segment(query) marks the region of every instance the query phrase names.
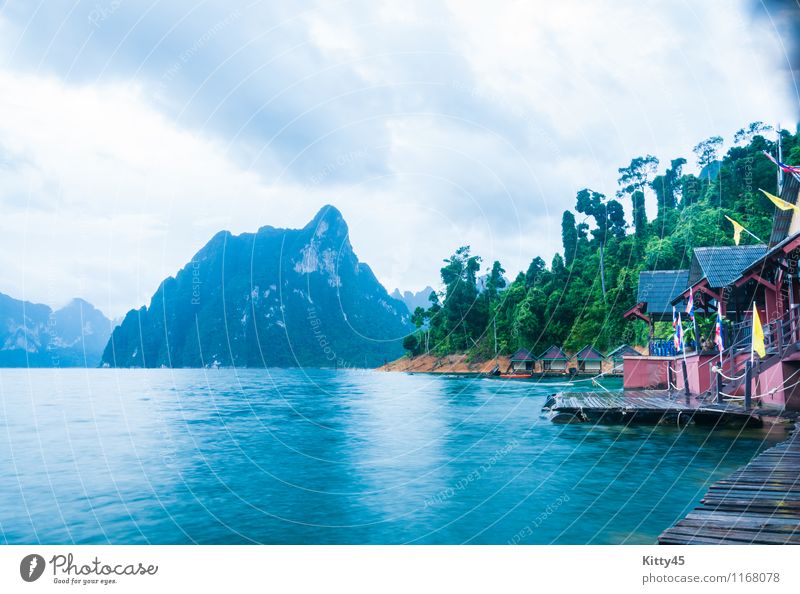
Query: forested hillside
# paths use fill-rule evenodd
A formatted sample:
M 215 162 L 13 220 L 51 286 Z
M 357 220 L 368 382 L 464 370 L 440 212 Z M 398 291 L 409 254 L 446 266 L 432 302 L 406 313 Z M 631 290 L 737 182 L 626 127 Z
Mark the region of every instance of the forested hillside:
M 444 291 L 431 294 L 429 309 L 416 308 L 412 319 L 419 330 L 403 343 L 410 354 L 468 352 L 475 358 L 487 358 L 525 347 L 537 354 L 553 343 L 574 351 L 590 343 L 605 351 L 624 342 L 643 345 L 648 335 L 643 322 L 626 322 L 621 315 L 635 303 L 639 271 L 646 270 L 687 268 L 695 246 L 733 245 L 732 225 L 723 217 L 729 215 L 758 237 L 768 240 L 774 207 L 759 191 L 777 192 L 776 168 L 762 152 L 777 153 L 776 131 L 760 123 L 754 123 L 736 133 L 731 148 L 722 156 L 723 138 L 716 136 L 699 143 L 692 152 L 700 175 L 683 173 L 687 159 L 678 156 L 665 163 L 650 154 L 633 158 L 627 166 L 619 168 L 618 188 L 613 198 L 588 187 L 577 193 L 574 210 L 562 213 L 562 252 L 555 255 L 549 265 L 540 257 L 534 257 L 525 273 L 506 286 L 500 261 L 487 267 L 467 246 L 459 248 L 440 269 Z M 800 140 L 797 133 L 780 132 L 784 163 L 800 164 Z M 656 217 L 649 221 L 645 209 L 646 192 L 655 197 L 658 207 Z M 485 268 L 489 273 L 484 291 L 479 291 L 477 278 Z M 632 220 L 626 220 L 623 205 L 627 201 L 632 207 Z M 744 234 L 741 244 L 757 242 Z

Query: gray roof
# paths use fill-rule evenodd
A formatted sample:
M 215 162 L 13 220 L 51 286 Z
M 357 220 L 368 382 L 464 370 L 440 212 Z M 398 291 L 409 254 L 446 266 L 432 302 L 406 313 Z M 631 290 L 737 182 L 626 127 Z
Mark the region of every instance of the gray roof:
M 575 355 L 575 359 L 579 361 L 594 360 L 603 360 L 604 357 L 600 351 L 588 344 Z
M 567 360 L 568 358 L 565 352 L 559 347 L 553 345 L 538 357 L 539 360 Z
M 776 207 L 773 221 L 773 225 L 769 243 L 770 247 L 777 245 L 787 237 L 794 210 L 782 211 Z M 783 187 L 779 197 L 790 204 L 797 204 L 798 198 L 798 191 L 800 191 L 800 183 L 792 174 L 784 174 L 783 179 Z
M 626 344 L 624 344 L 619 346 L 610 352 L 605 356 L 608 358 L 620 359 L 624 356 L 641 356 L 641 354 L 632 347 Z
M 687 288 L 689 270 L 658 270 L 656 271 L 642 271 L 639 275 L 638 295 L 637 302 L 643 302 L 647 304 L 646 310 L 648 314 L 672 314 L 671 300 Z
M 533 361 L 536 359 L 529 350 L 524 348 L 521 348 L 512 355 L 510 359 L 512 361 Z
M 743 270 L 766 253 L 766 246 L 762 244 L 746 246 L 727 246 L 701 247 L 695 248 L 689 275 L 689 284 L 693 285 L 706 277 L 711 288 L 718 288 L 727 286 L 738 277 Z
M 781 254 L 785 251 L 786 246 L 796 240 L 800 235 L 800 231 L 790 236 L 788 236 L 774 246 L 770 247 L 764 254 L 763 256 L 757 259 L 748 266 L 743 269 L 740 273 L 739 278 L 748 272 L 757 269 L 762 269 L 761 273 L 763 276 L 763 270 L 766 265 L 767 261 L 776 254 Z

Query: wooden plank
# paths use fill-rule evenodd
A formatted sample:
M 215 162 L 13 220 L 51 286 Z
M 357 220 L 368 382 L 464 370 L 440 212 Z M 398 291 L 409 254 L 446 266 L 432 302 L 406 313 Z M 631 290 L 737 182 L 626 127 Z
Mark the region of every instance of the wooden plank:
M 746 531 L 707 527 L 695 529 L 690 527 L 674 527 L 667 530 L 666 534 L 675 539 L 685 539 L 687 544 L 700 544 L 697 540 L 702 539 L 704 544 L 712 544 L 707 541 L 714 539 L 720 542 L 730 542 L 740 544 L 800 544 L 800 534 L 795 533 Z
M 726 424 L 733 422 L 743 425 L 760 425 L 761 421 L 739 406 L 723 405 L 708 406 L 696 400 L 688 401 L 672 397 L 665 391 L 629 391 L 612 393 L 604 392 L 563 392 L 555 396 L 552 411 L 575 415 L 585 421 L 605 424 L 616 423 L 626 425 L 632 423 L 643 423 L 656 424 L 664 421 L 664 415 L 677 415 L 691 411 L 694 422 L 711 425 Z
M 800 544 L 800 440 L 797 429 L 783 442 L 758 455 L 749 463 L 725 478 L 713 484 L 701 501 L 702 505 L 662 533 L 658 538 L 660 544 L 725 544 L 729 543 L 778 544 Z
M 682 535 L 692 537 L 713 537 L 731 539 L 746 542 L 757 542 L 763 544 L 788 544 L 792 543 L 796 544 L 800 543 L 800 533 L 790 530 L 777 531 L 761 530 L 743 530 L 738 528 L 734 529 L 721 527 L 701 526 L 697 527 L 693 526 L 688 526 L 679 524 L 669 530 L 673 536 Z

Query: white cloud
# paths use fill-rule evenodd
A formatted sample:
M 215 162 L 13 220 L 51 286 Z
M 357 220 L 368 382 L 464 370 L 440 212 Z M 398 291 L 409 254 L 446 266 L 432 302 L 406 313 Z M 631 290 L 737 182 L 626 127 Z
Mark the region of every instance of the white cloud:
M 453 2 L 312 3 L 303 8 L 219 3 L 155 5 L 143 21 L 134 6 L 125 3 L 97 25 L 86 20 L 94 4 L 50 8 L 32 15 L 29 4 L 10 2 L 0 14 L 0 267 L 0 292 L 54 304 L 80 294 L 115 316 L 147 301 L 161 280 L 175 271 L 218 230 L 252 231 L 262 225 L 302 227 L 325 202 L 338 206 L 350 224 L 353 246 L 388 288 L 417 289 L 436 282 L 441 259 L 466 242 L 489 263 L 499 258 L 512 277 L 537 254 L 549 259 L 560 246 L 560 212 L 573 206 L 576 190 L 588 186 L 613 196 L 617 169 L 639 154 L 690 158 L 692 145 L 713 133 L 727 136 L 754 119 L 792 124 L 796 111 L 784 70 L 781 40 L 748 16 L 745 1 L 665 4 L 658 2 Z
M 0 227 L 4 249 L 0 250 L 0 265 L 5 271 L 0 290 L 32 300 L 56 303 L 75 295 L 83 295 L 114 315 L 145 302 L 163 277 L 174 273 L 219 227 L 252 228 L 252 218 L 247 214 L 266 192 L 257 176 L 232 164 L 216 142 L 176 127 L 142 101 L 140 90 L 118 86 L 66 86 L 55 79 L 13 74 L 0 71 L 0 136 L 13 165 L 18 159 L 23 165 L 0 168 L 0 203 L 3 209 Z

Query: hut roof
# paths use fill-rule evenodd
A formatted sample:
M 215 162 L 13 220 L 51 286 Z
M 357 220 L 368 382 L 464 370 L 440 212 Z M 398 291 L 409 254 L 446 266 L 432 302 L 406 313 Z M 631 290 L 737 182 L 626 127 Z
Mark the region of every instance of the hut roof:
M 642 271 L 639 275 L 639 280 L 637 301 L 646 303 L 646 310 L 648 314 L 658 316 L 667 315 L 671 316 L 672 309 L 671 301 L 686 289 L 689 275 L 689 270 L 658 270 L 654 271 Z
M 773 220 L 773 225 L 769 243 L 771 248 L 786 239 L 790 228 L 792 218 L 794 214 L 794 209 L 783 211 L 776 208 Z M 798 198 L 798 191 L 800 191 L 800 182 L 792 175 L 785 175 L 783 179 L 783 185 L 780 198 L 792 204 L 797 204 Z
M 576 360 L 580 361 L 593 360 L 603 360 L 604 358 L 601 352 L 592 346 L 588 345 L 581 349 L 575 356 Z
M 539 360 L 561 360 L 559 359 L 567 360 L 568 358 L 565 352 L 559 347 L 553 345 L 546 350 L 543 354 L 539 356 Z
M 617 359 L 621 358 L 625 356 L 641 356 L 641 354 L 635 349 L 629 345 L 625 344 L 619 346 L 610 352 L 605 356 L 608 358 L 613 358 Z
M 789 253 L 797 244 L 800 237 L 800 232 L 787 237 L 776 245 L 767 250 L 763 257 L 757 259 L 748 266 L 743 269 L 737 278 L 741 278 L 751 272 L 756 272 L 761 269 L 759 274 L 763 275 L 763 269 L 767 266 L 770 261 Z
M 742 271 L 755 261 L 762 257 L 766 252 L 766 246 L 762 244 L 746 246 L 720 246 L 695 248 L 689 273 L 689 285 L 694 285 L 705 278 L 712 289 L 726 286 L 739 277 Z
M 512 361 L 533 361 L 536 359 L 529 350 L 524 348 L 521 348 L 512 355 L 510 359 Z

